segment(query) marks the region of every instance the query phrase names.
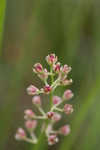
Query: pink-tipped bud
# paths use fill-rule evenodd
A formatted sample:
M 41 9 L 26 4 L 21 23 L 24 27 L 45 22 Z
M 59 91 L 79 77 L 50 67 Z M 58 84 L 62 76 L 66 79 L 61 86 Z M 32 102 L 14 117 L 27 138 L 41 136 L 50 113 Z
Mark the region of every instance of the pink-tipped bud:
M 68 104 L 65 104 L 64 107 L 64 111 L 67 115 L 72 113 L 73 112 L 73 108 L 72 105 Z
M 47 80 L 48 76 L 48 72 L 47 69 L 44 69 L 42 73 L 37 75 L 39 76 L 38 77 L 43 80 Z
M 69 89 L 65 91 L 63 97 L 63 98 L 68 100 L 72 98 L 74 95 L 71 90 L 69 90 Z
M 50 135 L 48 138 L 48 143 L 49 145 L 53 145 L 57 143 L 59 141 L 56 135 L 54 134 L 55 135 Z
M 64 125 L 64 126 L 60 128 L 60 134 L 64 134 L 62 135 L 66 136 L 70 133 L 71 129 L 70 131 L 70 126 L 68 125 Z
M 37 121 L 35 120 L 29 120 L 25 122 L 25 127 L 28 129 L 32 129 L 32 130 L 36 128 L 37 124 Z
M 60 71 L 60 63 L 59 62 L 56 64 L 54 64 L 53 69 L 56 73 L 59 73 Z
M 64 65 L 62 68 L 62 73 L 67 74 L 71 71 L 71 67 L 67 66 L 69 65 Z
M 61 115 L 57 113 L 54 113 L 53 118 L 52 116 L 52 121 L 53 119 L 56 123 L 57 122 L 61 119 Z
M 41 101 L 40 96 L 34 96 L 32 99 L 32 103 L 36 105 L 41 105 Z
M 51 119 L 53 117 L 54 113 L 55 112 L 47 112 L 47 117 Z
M 46 60 L 49 65 L 54 64 L 57 62 L 57 56 L 54 55 L 56 54 L 51 54 L 47 56 L 46 55 Z
M 36 115 L 35 114 L 31 109 L 28 109 L 24 111 L 25 117 L 24 116 L 25 119 L 32 118 Z
M 53 104 L 55 105 L 60 104 L 60 103 L 62 99 L 61 98 L 57 96 L 53 96 Z
M 38 91 L 38 87 L 37 89 L 34 85 L 30 85 L 27 89 L 27 93 L 30 95 L 34 95 L 38 93 L 39 89 Z
M 16 140 L 24 140 L 26 138 L 26 134 L 24 130 L 25 129 L 19 128 L 17 131 L 16 135 L 15 136 Z
M 36 73 L 41 73 L 43 70 L 43 68 L 41 64 L 40 63 L 36 63 L 34 66 L 33 72 L 34 71 Z
M 45 87 L 44 85 L 44 91 L 47 95 L 48 94 L 50 93 L 52 89 L 50 85 L 46 85 Z

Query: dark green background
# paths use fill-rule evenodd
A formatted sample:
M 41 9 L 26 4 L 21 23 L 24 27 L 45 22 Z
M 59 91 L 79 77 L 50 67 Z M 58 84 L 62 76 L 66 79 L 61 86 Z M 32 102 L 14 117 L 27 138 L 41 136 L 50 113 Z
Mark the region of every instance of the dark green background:
M 61 150 L 100 150 L 100 80 L 100 0 L 6 0 L 0 0 L 0 150 L 47 150 L 45 149 L 54 150 L 52 149 Z M 66 121 L 71 124 L 72 128 L 71 134 L 67 137 L 61 139 L 59 144 L 55 146 L 51 147 L 46 146 L 42 136 L 42 140 L 37 146 L 33 147 L 32 145 L 22 142 L 15 141 L 14 137 L 17 127 L 23 126 L 23 111 L 27 108 L 31 108 L 31 98 L 26 93 L 26 89 L 29 84 L 32 83 L 39 87 L 42 85 L 37 77 L 34 77 L 32 71 L 32 67 L 35 62 L 41 62 L 45 65 L 44 57 L 52 52 L 56 54 L 63 65 L 65 63 L 72 66 L 73 70 L 71 76 L 73 78 L 74 82 L 71 87 L 75 95 L 75 96 L 71 103 L 73 103 L 75 111 L 71 116 L 64 120 L 64 124 Z M 63 93 L 64 89 L 58 89 L 56 93 Z

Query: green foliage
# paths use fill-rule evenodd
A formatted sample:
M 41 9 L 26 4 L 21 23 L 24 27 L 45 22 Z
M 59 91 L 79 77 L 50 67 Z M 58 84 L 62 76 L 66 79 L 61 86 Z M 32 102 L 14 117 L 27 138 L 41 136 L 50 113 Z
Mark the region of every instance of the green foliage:
M 6 0 L 1 0 L 0 3 L 0 54 L 1 52 L 1 46 L 2 48 L 1 44 L 2 46 L 1 42 L 2 44 L 3 33 L 4 29 L 3 31 L 4 27 L 3 29 L 4 25 L 5 13 L 6 4 Z
M 75 98 L 71 101 L 74 105 L 75 109 L 74 114 L 70 117 L 64 119 L 60 124 L 67 122 L 71 122 L 72 130 L 71 134 L 60 141 L 63 141 L 57 145 L 48 149 L 67 150 L 92 150 L 96 149 L 100 147 L 99 137 L 100 133 L 99 127 L 100 121 L 99 117 L 100 115 L 100 101 L 99 103 L 100 91 L 100 45 L 100 16 L 99 1 L 89 0 L 88 1 L 82 0 L 59 0 L 61 1 L 53 0 L 46 0 L 40 1 L 34 0 L 30 0 L 30 2 L 26 0 L 11 0 L 7 1 L 7 7 L 5 0 L 0 0 L 0 54 L 3 61 L 0 65 L 0 84 L 1 82 L 0 91 L 0 115 L 1 119 L 0 124 L 0 149 L 5 150 L 23 150 L 41 150 L 48 150 L 44 135 L 41 135 L 38 145 L 34 146 L 31 145 L 30 147 L 24 143 L 16 142 L 14 139 L 14 135 L 17 127 L 23 124 L 23 114 L 24 108 L 32 107 L 30 101 L 31 98 L 27 96 L 25 90 L 27 86 L 32 80 L 38 87 L 42 85 L 41 84 L 38 79 L 31 75 L 32 69 L 30 69 L 34 63 L 38 59 L 39 63 L 43 60 L 44 56 L 51 52 L 55 52 L 59 57 L 61 62 L 66 63 L 72 66 L 72 77 L 74 81 L 72 87 L 73 92 L 75 93 Z M 59 88 L 57 91 L 59 95 L 65 90 L 63 88 L 62 92 Z M 48 105 L 44 98 L 44 108 Z M 6 18 L 5 15 L 5 8 L 6 10 Z M 4 26 L 4 22 L 6 23 Z

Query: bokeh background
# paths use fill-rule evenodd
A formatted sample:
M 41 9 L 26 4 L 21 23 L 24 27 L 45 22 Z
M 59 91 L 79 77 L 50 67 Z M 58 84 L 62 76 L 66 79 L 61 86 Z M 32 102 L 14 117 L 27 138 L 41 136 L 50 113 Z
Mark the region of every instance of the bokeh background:
M 48 150 L 91 150 L 100 149 L 100 1 L 98 0 L 0 0 L 0 150 Z M 41 142 L 36 146 L 22 142 L 19 142 L 14 139 L 14 135 L 16 130 L 19 126 L 23 126 L 24 119 L 23 118 L 23 113 L 24 109 L 32 107 L 31 101 L 31 97 L 26 94 L 26 88 L 30 83 L 34 83 L 36 86 L 41 87 L 41 83 L 39 79 L 33 75 L 32 71 L 32 67 L 35 62 L 41 62 L 45 65 L 44 57 L 52 52 L 56 54 L 63 65 L 65 62 L 73 68 L 71 75 L 74 81 L 74 82 L 71 88 L 75 94 L 75 98 L 70 102 L 73 103 L 75 111 L 70 117 L 64 119 L 62 123 L 67 122 L 71 124 L 72 130 L 71 134 L 67 137 L 61 139 L 58 145 L 48 147 L 44 141 Z M 58 89 L 57 93 L 60 93 L 64 91 L 64 89 Z

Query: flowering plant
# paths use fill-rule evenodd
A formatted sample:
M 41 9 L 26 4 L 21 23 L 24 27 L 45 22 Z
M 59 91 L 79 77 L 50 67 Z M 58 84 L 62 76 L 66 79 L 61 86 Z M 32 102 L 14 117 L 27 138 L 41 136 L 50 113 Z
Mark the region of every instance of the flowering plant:
M 70 69 L 72 68 L 67 65 L 61 66 L 60 62 L 58 62 L 58 60 L 57 56 L 54 55 L 56 54 L 51 54 L 46 57 L 46 61 L 48 64 L 50 68 L 50 71 L 47 71 L 47 69 L 44 69 L 42 65 L 40 63 L 36 63 L 33 68 L 33 72 L 36 73 L 39 78 L 43 81 L 44 85 L 44 87 L 40 89 L 39 89 L 33 85 L 31 85 L 27 88 L 27 92 L 28 94 L 33 96 L 32 99 L 32 103 L 36 106 L 39 111 L 41 115 L 37 115 L 30 109 L 25 110 L 24 112 L 25 116 L 24 115 L 25 123 L 25 127 L 29 133 L 30 137 L 27 136 L 26 133 L 23 128 L 19 128 L 16 133 L 15 138 L 18 140 L 22 140 L 35 144 L 38 142 L 38 138 L 37 138 L 35 133 L 35 129 L 37 126 L 38 119 L 39 120 L 43 120 L 41 127 L 41 132 L 44 132 L 47 138 L 49 146 L 50 145 L 52 145 L 58 142 L 59 141 L 58 136 L 60 134 L 64 135 L 65 136 L 69 134 L 70 132 L 70 126 L 67 124 L 63 126 L 57 130 L 54 130 L 54 124 L 60 121 L 63 112 L 67 115 L 71 114 L 73 112 L 73 108 L 71 104 L 62 104 L 64 105 L 62 109 L 60 106 L 61 104 L 66 102 L 70 100 L 73 96 L 74 95 L 70 89 L 65 90 L 64 94 L 61 97 L 54 95 L 54 90 L 59 86 L 66 86 L 71 84 L 72 83 L 72 79 L 68 79 L 68 73 L 72 70 Z M 49 96 L 50 102 L 49 106 L 49 111 L 47 112 L 42 108 L 42 104 L 40 94 L 48 94 Z M 50 78 L 50 84 L 49 81 L 49 76 Z

